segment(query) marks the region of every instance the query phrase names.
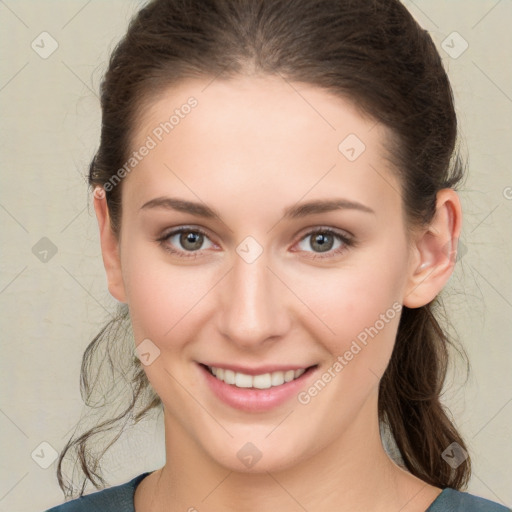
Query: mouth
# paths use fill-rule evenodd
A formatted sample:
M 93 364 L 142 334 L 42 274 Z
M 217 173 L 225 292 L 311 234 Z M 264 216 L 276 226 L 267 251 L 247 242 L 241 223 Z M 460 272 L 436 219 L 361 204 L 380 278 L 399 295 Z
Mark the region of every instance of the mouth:
M 306 367 L 256 373 L 250 369 L 251 373 L 247 373 L 227 368 L 212 366 L 200 363 L 210 374 L 218 380 L 236 388 L 267 389 L 280 387 L 288 383 L 299 379 L 305 374 L 315 369 L 317 365 Z
M 311 366 L 291 366 L 275 365 L 255 368 L 230 365 L 214 362 L 208 364 L 198 363 L 198 367 L 209 392 L 220 401 L 232 408 L 251 413 L 261 413 L 268 412 L 292 400 L 314 377 L 318 372 L 318 364 Z

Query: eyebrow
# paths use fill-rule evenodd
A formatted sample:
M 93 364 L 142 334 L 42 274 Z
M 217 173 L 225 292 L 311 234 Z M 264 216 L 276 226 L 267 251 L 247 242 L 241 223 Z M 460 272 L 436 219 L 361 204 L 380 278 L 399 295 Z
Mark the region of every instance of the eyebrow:
M 315 214 L 323 213 L 331 211 L 347 209 L 358 210 L 363 212 L 375 214 L 374 210 L 358 202 L 345 199 L 330 199 L 328 200 L 318 200 L 294 205 L 284 210 L 283 218 L 288 219 L 300 218 Z M 218 213 L 213 209 L 201 203 L 170 197 L 157 197 L 145 203 L 140 209 L 161 208 L 173 210 L 191 214 L 200 217 L 209 218 L 220 217 Z
M 219 217 L 217 212 L 204 204 L 181 199 L 169 197 L 157 197 L 145 203 L 140 209 L 159 208 L 174 210 L 187 213 L 201 217 L 210 218 Z
M 312 201 L 300 204 L 297 204 L 285 209 L 283 217 L 287 219 L 301 218 L 309 215 L 344 209 L 349 209 L 358 210 L 363 212 L 375 214 L 375 211 L 368 207 L 358 202 L 345 199 L 329 199 L 327 200 L 322 200 Z

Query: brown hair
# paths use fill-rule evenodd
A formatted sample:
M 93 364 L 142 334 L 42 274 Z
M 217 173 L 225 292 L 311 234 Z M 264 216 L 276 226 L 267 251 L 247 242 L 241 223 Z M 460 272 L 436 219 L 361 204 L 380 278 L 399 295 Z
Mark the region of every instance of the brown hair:
M 114 50 L 101 87 L 102 126 L 100 145 L 89 169 L 89 185 L 104 186 L 113 229 L 119 235 L 122 186 L 105 187 L 128 158 L 133 131 L 145 106 L 164 90 L 185 79 L 194 77 L 229 78 L 252 73 L 279 75 L 287 80 L 312 84 L 349 99 L 364 113 L 389 128 L 393 136 L 388 155 L 401 181 L 404 209 L 410 225 L 429 223 L 435 210 L 437 192 L 443 188 L 456 186 L 463 177 L 463 164 L 456 148 L 457 124 L 450 84 L 433 41 L 398 0 L 152 0 L 131 21 L 127 33 Z M 450 340 L 434 315 L 441 304 L 436 300 L 418 309 L 403 308 L 394 351 L 379 388 L 379 419 L 391 432 L 406 468 L 414 475 L 434 486 L 462 489 L 470 478 L 470 458 L 453 470 L 442 457 L 442 452 L 454 441 L 466 450 L 464 442 L 442 406 L 440 398 L 447 370 Z M 152 390 L 131 344 L 120 362 L 119 352 L 133 340 L 119 329 L 129 321 L 127 306 L 122 306 L 119 314 L 94 339 L 85 351 L 82 364 L 81 388 L 85 403 L 90 406 L 101 365 L 93 362 L 95 357 L 110 361 L 111 388 L 100 393 L 106 407 L 121 400 L 115 392 L 115 372 L 129 385 L 130 396 L 121 412 L 68 442 L 60 455 L 57 474 L 61 489 L 70 491 L 62 477 L 61 466 L 67 451 L 73 446 L 85 477 L 80 495 L 88 478 L 98 489 L 97 480 L 104 483 L 98 470 L 99 460 L 121 433 L 128 418 L 137 421 L 154 408 L 161 407 L 160 399 Z M 119 432 L 99 455 L 92 455 L 91 448 L 93 435 L 112 431 L 117 424 Z

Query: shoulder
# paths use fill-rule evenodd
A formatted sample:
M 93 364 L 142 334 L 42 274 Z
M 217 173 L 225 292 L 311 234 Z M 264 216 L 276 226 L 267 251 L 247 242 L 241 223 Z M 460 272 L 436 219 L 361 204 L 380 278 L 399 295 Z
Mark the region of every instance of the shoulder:
M 437 498 L 427 510 L 426 512 L 510 512 L 511 509 L 497 503 L 468 493 L 455 490 L 451 488 L 445 488 Z
M 134 512 L 134 497 L 135 489 L 139 482 L 151 473 L 146 472 L 123 484 L 104 489 L 81 497 L 49 509 L 45 512 Z

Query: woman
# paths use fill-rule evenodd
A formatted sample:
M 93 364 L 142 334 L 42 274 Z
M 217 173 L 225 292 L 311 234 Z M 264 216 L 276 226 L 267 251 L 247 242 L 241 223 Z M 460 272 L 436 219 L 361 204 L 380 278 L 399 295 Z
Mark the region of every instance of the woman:
M 461 207 L 455 189 L 464 171 L 455 151 L 457 127 L 450 84 L 432 40 L 397 0 L 358 0 L 154 0 L 141 10 L 113 54 L 101 91 L 103 120 L 100 146 L 89 173 L 109 290 L 129 314 L 137 354 L 129 373 L 134 392 L 132 404 L 116 420 L 143 417 L 151 408 L 163 407 L 167 458 L 163 468 L 51 509 L 55 512 L 82 510 L 154 512 L 167 511 L 296 511 L 502 511 L 505 507 L 461 491 L 471 475 L 465 443 L 439 403 L 446 368 L 448 339 L 434 316 L 436 298 L 452 274 L 461 226 Z M 91 483 L 101 479 L 87 445 L 104 424 L 67 444 L 59 461 L 59 483 L 65 489 L 60 466 L 68 449 L 76 445 L 81 466 Z M 104 340 L 124 343 L 114 323 L 100 333 L 84 354 L 85 394 L 90 395 L 86 373 L 92 356 Z M 392 434 L 400 456 L 391 460 L 380 432 Z

